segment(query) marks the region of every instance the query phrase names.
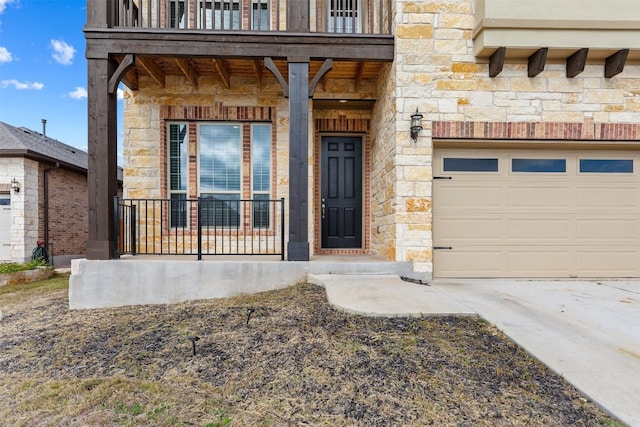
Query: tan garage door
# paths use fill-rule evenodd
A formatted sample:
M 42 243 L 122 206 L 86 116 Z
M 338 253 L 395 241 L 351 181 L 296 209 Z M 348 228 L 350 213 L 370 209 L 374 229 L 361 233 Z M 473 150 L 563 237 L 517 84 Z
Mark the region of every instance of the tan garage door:
M 433 167 L 433 195 L 434 277 L 640 277 L 640 156 L 636 151 L 508 150 L 443 149 L 436 149 Z

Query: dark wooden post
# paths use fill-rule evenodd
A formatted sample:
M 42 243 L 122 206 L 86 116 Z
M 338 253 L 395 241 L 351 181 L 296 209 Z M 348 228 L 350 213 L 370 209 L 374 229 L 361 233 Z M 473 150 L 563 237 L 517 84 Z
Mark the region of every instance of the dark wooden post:
M 115 0 L 87 0 L 86 8 L 87 12 L 87 19 L 86 26 L 89 28 L 108 28 L 112 23 L 114 6 Z
M 115 91 L 109 94 L 108 83 L 115 70 L 110 60 L 106 58 L 102 59 L 88 58 L 88 174 L 89 224 L 87 248 L 86 255 L 88 259 L 113 259 L 115 246 L 114 225 L 114 198 L 117 194 L 117 100 Z
M 287 32 L 310 32 L 309 10 L 310 6 L 309 0 L 296 0 L 294 1 L 289 1 L 287 7 Z
M 309 137 L 308 133 L 309 117 L 308 113 L 309 91 L 309 58 L 289 58 L 288 64 L 289 82 L 289 143 L 290 147 L 289 162 L 289 228 L 288 261 L 309 261 L 308 225 L 308 151 Z

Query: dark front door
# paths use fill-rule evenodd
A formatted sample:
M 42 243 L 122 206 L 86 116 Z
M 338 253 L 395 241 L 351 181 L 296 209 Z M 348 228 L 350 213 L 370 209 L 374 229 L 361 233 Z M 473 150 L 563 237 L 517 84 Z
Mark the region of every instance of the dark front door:
M 322 248 L 361 248 L 362 224 L 362 142 L 360 137 L 339 137 L 327 136 L 322 138 L 321 180 L 321 216 Z

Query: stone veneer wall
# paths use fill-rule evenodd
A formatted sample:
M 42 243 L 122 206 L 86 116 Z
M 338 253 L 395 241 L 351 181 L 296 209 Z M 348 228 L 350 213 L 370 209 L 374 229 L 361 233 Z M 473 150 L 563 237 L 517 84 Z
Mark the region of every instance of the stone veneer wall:
M 527 122 L 542 130 L 545 123 L 576 123 L 595 127 L 613 123 L 640 123 L 640 65 L 628 62 L 622 74 L 610 79 L 604 79 L 604 62 L 588 63 L 583 73 L 574 78 L 567 78 L 564 61 L 547 64 L 544 71 L 535 78 L 527 77 L 527 63 L 506 63 L 500 76 L 489 78 L 487 60 L 477 61 L 473 54 L 474 0 L 396 0 L 397 13 L 395 17 L 396 55 L 394 66 L 397 71 L 389 76 L 396 84 L 396 163 L 398 179 L 395 206 L 397 214 L 396 260 L 413 261 L 416 270 L 429 272 L 432 268 L 431 195 L 432 122 L 438 122 L 440 127 L 452 123 L 459 127 L 469 122 L 504 123 L 505 129 L 509 128 L 508 123 Z M 416 106 L 424 116 L 424 129 L 415 147 L 408 137 L 409 119 Z M 618 139 L 617 133 L 610 132 L 611 139 Z M 569 134 L 554 132 L 569 139 Z
M 38 162 L 20 157 L 5 157 L 0 159 L 0 182 L 9 183 L 14 176 L 20 185 L 20 192 L 16 194 L 10 191 L 11 203 L 11 261 L 16 262 L 24 262 L 30 259 L 32 250 L 38 237 L 39 217 L 38 201 L 39 197 L 38 174 Z
M 201 77 L 197 89 L 183 77 L 167 76 L 165 89 L 161 89 L 149 79 L 141 78 L 139 91 L 126 93 L 124 115 L 124 198 L 167 199 L 166 126 L 169 121 L 186 121 L 193 123 L 200 121 L 212 121 L 269 122 L 272 116 L 273 131 L 275 146 L 273 151 L 274 171 L 272 198 L 288 197 L 288 101 L 283 97 L 281 87 L 275 80 L 265 79 L 260 90 L 253 79 L 232 78 L 231 88 L 227 89 L 215 77 Z M 191 125 L 189 129 L 189 197 L 198 197 L 197 181 L 198 155 L 197 126 Z M 289 212 L 285 209 L 285 222 Z
M 166 107 L 188 108 L 197 107 L 250 107 L 259 106 L 276 108 L 275 132 L 277 136 L 276 156 L 277 170 L 277 184 L 276 191 L 278 195 L 288 193 L 283 189 L 288 189 L 288 175 L 283 168 L 288 169 L 288 107 L 278 83 L 265 81 L 260 91 L 253 80 L 244 81 L 233 78 L 231 88 L 227 89 L 215 78 L 201 78 L 197 89 L 183 77 L 167 76 L 165 89 L 161 89 L 149 79 L 141 78 L 139 90 L 134 93 L 127 91 L 125 97 L 124 120 L 124 198 L 166 198 L 166 190 L 163 186 L 166 179 L 166 169 L 163 153 L 166 149 L 166 141 L 164 137 L 164 120 L 172 117 L 162 117 L 163 111 L 168 111 Z M 194 118 L 198 120 L 220 120 L 216 115 L 210 117 Z M 189 156 L 196 156 L 198 152 L 190 151 Z M 196 150 L 195 144 L 189 150 Z
M 395 202 L 397 181 L 396 170 L 396 110 L 395 79 L 393 78 L 396 68 L 395 64 L 384 65 L 378 80 L 377 99 L 372 118 L 372 131 L 371 212 L 372 224 L 371 252 L 390 260 L 396 260 L 396 233 L 397 221 L 395 215 L 396 209 Z
M 255 79 L 232 76 L 230 89 L 226 89 L 216 77 L 201 77 L 197 89 L 183 77 L 167 76 L 165 89 L 161 89 L 148 78 L 140 77 L 138 92 L 125 92 L 124 127 L 124 198 L 166 198 L 166 120 L 236 120 L 236 115 L 256 107 L 270 109 L 274 117 L 274 158 L 275 162 L 274 197 L 289 199 L 289 121 L 288 100 L 284 98 L 279 84 L 271 77 L 263 79 L 261 89 L 256 84 Z M 314 187 L 315 143 L 316 131 L 366 134 L 370 114 L 351 110 L 327 112 L 319 110 L 314 112 L 311 100 L 309 106 L 309 238 L 311 253 L 318 248 L 315 241 L 317 226 L 314 216 L 317 206 L 316 194 L 318 190 Z M 352 79 L 328 78 L 326 87 L 320 84 L 314 97 L 324 99 L 357 98 L 374 99 L 374 82 L 365 80 L 356 86 Z M 197 135 L 195 126 L 190 126 L 190 160 L 190 182 L 196 182 Z M 315 129 L 315 119 L 348 118 L 338 123 L 350 123 L 354 120 L 358 123 L 356 127 L 343 126 Z M 370 235 L 369 220 L 366 216 L 365 247 Z M 189 196 L 197 196 L 197 189 L 190 187 Z M 288 223 L 288 207 L 285 211 L 285 222 Z M 365 137 L 365 144 L 370 144 L 370 140 Z M 364 149 L 363 154 L 366 158 L 368 150 Z M 365 199 L 370 196 L 365 192 Z

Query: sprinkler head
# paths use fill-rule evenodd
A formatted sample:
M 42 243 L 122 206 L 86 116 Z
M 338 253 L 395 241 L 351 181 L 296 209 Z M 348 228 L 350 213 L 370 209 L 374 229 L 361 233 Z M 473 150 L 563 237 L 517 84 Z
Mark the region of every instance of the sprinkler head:
M 247 319 L 246 324 L 248 325 L 252 314 L 256 311 L 255 310 L 254 308 L 247 308 Z
M 196 340 L 197 342 L 200 338 L 197 336 L 189 336 L 186 338 L 192 342 L 192 348 L 194 357 L 196 354 Z

